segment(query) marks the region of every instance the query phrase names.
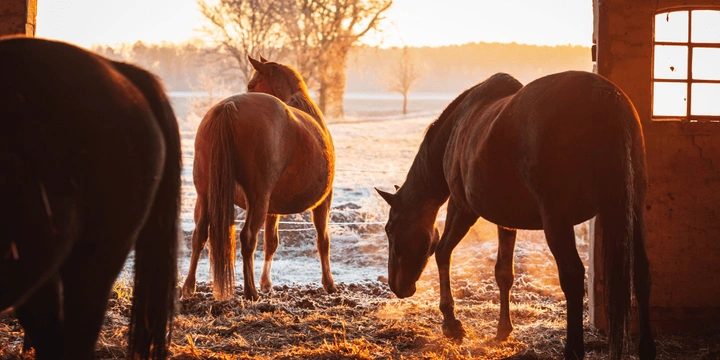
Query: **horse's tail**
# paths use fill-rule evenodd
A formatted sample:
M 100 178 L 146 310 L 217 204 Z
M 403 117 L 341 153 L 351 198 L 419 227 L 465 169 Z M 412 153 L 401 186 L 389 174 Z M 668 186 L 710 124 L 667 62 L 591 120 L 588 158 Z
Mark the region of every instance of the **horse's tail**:
M 113 62 L 114 67 L 128 78 L 142 92 L 150 106 L 163 135 L 166 155 L 162 177 L 146 222 L 138 237 L 135 247 L 135 275 L 130 326 L 129 359 L 165 359 L 172 326 L 177 278 L 178 230 L 182 162 L 180 138 L 176 118 L 160 83 L 152 74 L 131 65 Z
M 212 112 L 213 119 L 208 124 L 208 133 L 213 137 L 209 149 L 210 154 L 209 158 L 212 169 L 209 173 L 208 203 L 207 210 L 209 225 L 209 239 L 210 257 L 213 279 L 213 292 L 216 299 L 223 300 L 229 299 L 234 293 L 234 269 L 236 245 L 235 240 L 234 212 L 235 172 L 234 139 L 232 122 L 238 112 L 234 103 L 228 102 L 217 106 Z
M 605 197 L 601 200 L 599 213 L 602 230 L 603 273 L 606 307 L 609 331 L 610 359 L 620 359 L 628 342 L 631 299 L 631 292 L 633 264 L 633 248 L 635 187 L 635 170 L 633 166 L 633 145 L 639 122 L 637 114 L 627 97 L 613 94 L 607 107 L 618 110 L 605 121 L 611 121 L 608 127 L 618 130 L 607 132 L 609 146 L 603 149 L 608 151 L 600 155 L 606 157 L 603 162 L 607 164 L 603 181 L 606 185 Z

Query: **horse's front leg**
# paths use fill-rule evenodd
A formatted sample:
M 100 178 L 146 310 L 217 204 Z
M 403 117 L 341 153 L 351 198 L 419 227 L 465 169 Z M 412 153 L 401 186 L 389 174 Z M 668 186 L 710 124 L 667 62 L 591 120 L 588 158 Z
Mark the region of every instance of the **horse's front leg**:
M 462 323 L 455 318 L 454 301 L 451 290 L 450 281 L 450 270 L 451 256 L 452 252 L 457 245 L 464 237 L 478 218 L 474 215 L 465 213 L 458 209 L 451 198 L 448 205 L 446 224 L 442 237 L 436 248 L 436 260 L 439 272 L 440 288 L 440 309 L 443 315 L 443 323 L 442 328 L 445 336 L 461 341 L 465 335 Z
M 243 260 L 243 278 L 244 282 L 243 291 L 244 298 L 251 300 L 258 300 L 259 296 L 254 281 L 254 254 L 257 244 L 257 237 L 258 233 L 262 227 L 268 211 L 269 199 L 248 199 L 245 223 L 240 233 L 241 241 L 241 252 Z
M 278 222 L 279 216 L 275 215 L 267 215 L 265 222 L 264 249 L 264 260 L 263 269 L 260 282 L 261 290 L 266 293 L 270 292 L 272 289 L 271 270 L 273 257 L 278 247 L 279 242 L 278 229 Z
M 513 327 L 509 311 L 509 302 L 510 290 L 514 281 L 514 264 L 513 262 L 517 231 L 498 226 L 498 255 L 495 267 L 495 275 L 496 281 L 500 290 L 500 316 L 497 331 L 496 339 L 501 340 L 505 340 L 512 331 Z
M 332 190 L 323 202 L 318 206 L 312 210 L 312 218 L 317 234 L 317 239 L 316 243 L 322 268 L 322 284 L 327 293 L 330 294 L 337 292 L 337 288 L 334 284 L 334 280 L 330 268 L 329 250 L 330 248 L 330 239 L 327 227 L 332 198 Z

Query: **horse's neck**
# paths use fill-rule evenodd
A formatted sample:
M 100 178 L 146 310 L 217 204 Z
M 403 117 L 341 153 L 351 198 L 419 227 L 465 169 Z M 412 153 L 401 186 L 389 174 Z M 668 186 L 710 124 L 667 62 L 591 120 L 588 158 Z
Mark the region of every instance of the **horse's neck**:
M 446 201 L 450 194 L 449 188 L 444 176 L 443 161 L 446 146 L 453 128 L 454 119 L 445 119 L 442 123 L 434 125 L 440 127 L 428 132 L 422 143 L 409 172 L 403 188 L 408 189 L 413 189 L 410 193 L 419 195 L 422 200 L 416 199 L 406 199 L 419 205 L 428 205 L 432 208 L 436 207 L 438 208 Z
M 316 120 L 321 127 L 326 128 L 325 123 L 323 115 L 319 108 L 315 104 L 309 96 L 310 95 L 302 91 L 298 91 L 290 97 L 286 104 L 289 106 L 296 108 L 308 114 Z

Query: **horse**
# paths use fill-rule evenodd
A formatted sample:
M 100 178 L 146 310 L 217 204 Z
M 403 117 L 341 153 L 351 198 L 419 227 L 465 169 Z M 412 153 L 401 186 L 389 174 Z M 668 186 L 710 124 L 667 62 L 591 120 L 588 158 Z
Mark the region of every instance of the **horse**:
M 177 224 L 179 212 L 181 157 L 178 126 L 173 112 L 158 80 L 151 74 L 132 65 L 111 61 L 67 43 L 21 37 L 0 39 L 0 196 L 0 223 L 4 233 L 0 237 L 0 311 L 13 309 L 39 359 L 91 359 L 103 320 L 111 289 L 131 249 L 135 249 L 133 294 L 129 334 L 128 358 L 165 358 L 167 354 L 167 337 L 171 330 L 177 273 Z
M 656 353 L 648 316 L 651 282 L 645 246 L 644 204 L 647 186 L 643 132 L 635 108 L 623 91 L 603 77 L 587 72 L 569 71 L 540 78 L 524 86 L 510 75 L 499 73 L 468 89 L 451 102 L 438 118 L 428 127 L 405 182 L 394 194 L 376 189 L 390 207 L 386 230 L 389 243 L 388 279 L 390 288 L 400 298 L 413 296 L 415 285 L 431 255 L 435 254 L 440 280 L 440 309 L 443 315 L 443 333 L 461 342 L 466 332 L 455 316 L 449 273 L 452 251 L 480 216 L 498 225 L 499 244 L 495 275 L 500 291 L 500 316 L 496 337 L 503 341 L 513 330 L 509 312 L 509 295 L 514 279 L 513 260 L 517 229 L 543 229 L 557 265 L 561 286 L 567 301 L 567 340 L 563 356 L 569 359 L 584 358 L 583 325 L 584 267 L 576 248 L 573 226 L 598 214 L 603 231 L 604 277 L 609 319 L 610 359 L 620 359 L 627 340 L 632 282 L 638 304 L 640 327 L 639 355 L 643 359 L 654 359 Z M 438 209 L 448 201 L 446 224 L 441 238 L 435 225 Z
M 191 296 L 195 290 L 195 274 L 200 254 L 209 236 L 210 258 L 213 280 L 213 294 L 218 299 L 228 299 L 234 288 L 235 234 L 234 219 L 234 204 L 246 210 L 246 218 L 240 234 L 244 281 L 243 294 L 245 299 L 258 300 L 259 296 L 255 285 L 253 263 L 258 231 L 265 225 L 264 246 L 264 263 L 260 283 L 262 292 L 272 291 L 271 263 L 278 244 L 278 216 L 312 210 L 312 220 L 317 233 L 317 246 L 322 268 L 322 285 L 327 293 L 337 292 L 330 269 L 329 252 L 330 241 L 327 226 L 332 197 L 335 158 L 333 142 L 321 112 L 310 97 L 305 83 L 301 76 L 291 67 L 261 58 L 259 62 L 249 56 L 254 72 L 247 86 L 249 92 L 229 97 L 213 106 L 202 119 L 196 135 L 193 177 L 198 196 L 194 212 L 195 228 L 192 237 L 192 251 L 190 267 L 183 288 L 183 297 Z

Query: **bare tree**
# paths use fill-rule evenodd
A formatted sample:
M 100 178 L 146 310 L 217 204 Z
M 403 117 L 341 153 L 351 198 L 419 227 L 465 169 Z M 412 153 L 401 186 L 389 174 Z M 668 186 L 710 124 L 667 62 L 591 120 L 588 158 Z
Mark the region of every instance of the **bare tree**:
M 331 117 L 343 117 L 343 99 L 346 80 L 345 73 L 349 49 L 371 30 L 377 30 L 385 12 L 392 4 L 392 0 L 292 0 L 283 2 L 284 26 L 287 37 L 286 45 L 290 48 L 299 71 L 305 78 L 311 88 L 318 89 L 318 104 L 325 115 Z
M 246 55 L 256 56 L 260 53 L 274 60 L 282 60 L 284 55 L 283 41 L 285 37 L 281 28 L 281 23 L 283 19 L 280 15 L 281 4 L 284 0 L 219 0 L 217 4 L 211 5 L 205 0 L 197 0 L 201 12 L 208 22 L 201 30 L 208 36 L 215 48 L 210 53 L 224 70 L 228 76 L 239 76 L 241 81 L 248 82 L 252 73 L 252 69 Z
M 400 93 L 403 97 L 403 114 L 407 114 L 407 104 L 408 94 L 418 79 L 422 77 L 422 71 L 409 51 L 407 46 L 404 46 L 401 54 L 396 65 L 392 67 L 388 75 L 386 85 L 389 90 Z

